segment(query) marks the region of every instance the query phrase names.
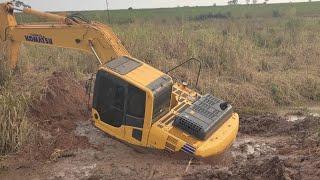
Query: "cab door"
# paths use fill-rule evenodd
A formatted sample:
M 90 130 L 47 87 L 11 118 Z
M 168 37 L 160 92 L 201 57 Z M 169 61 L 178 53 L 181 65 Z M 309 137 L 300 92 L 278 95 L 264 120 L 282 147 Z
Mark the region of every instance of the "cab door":
M 129 84 L 128 84 L 126 100 L 125 113 L 125 137 L 126 141 L 132 144 L 138 145 L 142 145 L 143 140 L 143 136 L 145 132 L 143 131 L 145 118 L 146 98 L 146 92 L 140 89 L 133 85 Z
M 125 130 L 124 131 L 125 113 L 126 100 L 127 88 L 127 83 L 119 78 L 105 71 L 99 70 L 96 76 L 95 87 L 94 86 L 93 107 L 94 111 L 96 111 L 96 114 L 94 114 L 95 125 L 103 131 L 107 133 L 120 139 L 123 139 Z

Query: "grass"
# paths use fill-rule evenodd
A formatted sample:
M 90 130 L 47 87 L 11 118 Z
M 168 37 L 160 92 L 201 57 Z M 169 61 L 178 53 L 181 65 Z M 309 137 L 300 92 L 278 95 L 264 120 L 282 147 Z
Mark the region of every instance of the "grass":
M 110 12 L 112 18 L 111 25 L 131 54 L 136 57 L 164 71 L 191 57 L 199 58 L 203 65 L 198 90 L 203 93 L 210 93 L 227 100 L 233 104 L 237 111 L 249 113 L 268 111 L 284 107 L 299 106 L 305 106 L 318 103 L 320 99 L 320 63 L 319 59 L 320 51 L 320 16 L 320 1 L 310 3 L 279 4 L 265 5 L 245 5 L 221 7 L 186 7 L 167 9 L 135 10 L 119 10 Z M 40 97 L 42 88 L 45 87 L 45 79 L 54 71 L 66 71 L 73 74 L 75 78 L 82 79 L 97 69 L 94 56 L 73 50 L 69 50 L 58 48 L 50 48 L 38 45 L 34 46 L 24 45 L 21 50 L 19 68 L 13 73 L 0 65 L 0 113 L 1 143 L 0 150 L 2 154 L 17 150 L 29 135 L 33 128 L 26 116 L 29 104 Z M 192 86 L 196 79 L 197 64 L 192 63 L 170 74 L 178 81 L 187 80 Z M 105 11 L 89 11 L 87 12 L 78 12 L 88 19 L 101 21 L 107 23 L 108 21 Z M 17 18 L 19 22 L 42 21 L 36 18 L 19 14 Z
M 5 57 L 2 57 L 0 63 L 0 113 L 1 111 L 0 118 L 0 155 L 17 150 L 27 139 L 28 135 L 31 130 L 31 127 L 28 122 L 26 117 L 28 98 L 23 92 L 17 92 L 15 88 L 12 84 L 12 74 L 5 64 Z
M 203 93 L 208 92 L 232 102 L 239 110 L 246 109 L 263 109 L 286 105 L 299 105 L 312 101 L 319 102 L 319 65 L 318 56 L 320 47 L 318 33 L 320 29 L 319 20 L 298 17 L 292 18 L 278 18 L 266 19 L 261 24 L 259 19 L 234 19 L 195 21 L 168 23 L 139 22 L 123 25 L 113 25 L 114 30 L 118 33 L 124 44 L 134 56 L 142 59 L 160 69 L 165 70 L 191 57 L 198 57 L 202 62 L 204 67 L 201 74 L 200 89 Z M 173 76 L 178 77 L 190 77 L 189 82 L 194 82 L 196 65 L 182 70 Z
M 87 18 L 93 20 L 104 22 L 108 22 L 113 24 L 125 24 L 134 22 L 139 21 L 156 21 L 158 22 L 194 19 L 196 17 L 205 15 L 210 14 L 214 14 L 227 15 L 228 17 L 236 19 L 241 18 L 262 18 L 285 17 L 290 17 L 294 16 L 303 17 L 319 17 L 320 6 L 320 2 L 314 2 L 287 3 L 279 4 L 270 4 L 266 5 L 262 4 L 250 5 L 222 6 L 194 7 L 161 8 L 157 9 L 144 9 L 122 10 L 111 10 L 109 14 L 110 14 L 110 22 L 107 15 L 107 12 L 102 10 L 94 11 L 70 12 L 68 13 L 74 13 L 82 15 Z M 41 19 L 32 16 L 18 15 L 17 20 L 21 22 L 28 22 L 41 21 Z
M 315 103 L 320 100 L 319 73 L 319 64 L 318 58 L 320 46 L 318 33 L 320 29 L 320 20 L 319 16 L 320 2 L 313 2 L 309 3 L 299 3 L 260 5 L 245 5 L 217 7 L 185 7 L 161 9 L 129 10 L 118 10 L 110 11 L 112 28 L 117 33 L 127 49 L 136 57 L 164 71 L 191 57 L 195 57 L 201 60 L 203 65 L 199 90 L 204 93 L 211 93 L 229 101 L 240 111 L 257 111 L 271 109 L 280 106 L 298 106 L 310 103 Z M 192 83 L 195 79 L 196 64 L 192 64 L 171 74 L 175 79 L 188 81 Z M 88 19 L 108 23 L 107 11 L 86 11 L 77 13 Z M 39 21 L 28 16 L 19 16 L 24 22 Z M 63 51 L 62 54 L 69 52 Z
M 20 94 L 18 95 L 12 92 L 14 90 L 9 88 L 1 92 L 0 101 L 1 104 L 0 109 L 1 113 L 0 118 L 1 123 L 0 124 L 0 153 L 3 154 L 17 150 L 27 139 L 29 133 L 31 129 L 27 120 L 26 115 L 27 104 L 28 100 L 25 96 Z

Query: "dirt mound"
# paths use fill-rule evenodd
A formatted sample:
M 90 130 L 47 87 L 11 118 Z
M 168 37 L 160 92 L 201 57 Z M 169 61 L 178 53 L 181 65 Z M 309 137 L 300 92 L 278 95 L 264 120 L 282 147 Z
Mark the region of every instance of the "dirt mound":
M 310 156 L 316 155 L 320 157 L 320 119 L 319 117 L 315 117 L 309 116 L 302 120 L 295 122 L 292 127 L 287 133 L 292 137 L 290 143 L 294 146 L 298 147 L 299 151 L 296 152 L 303 155 L 312 155 Z
M 77 81 L 72 76 L 65 72 L 55 72 L 49 77 L 48 77 L 46 85 L 43 90 L 43 94 L 39 100 L 34 101 L 32 105 L 30 105 L 29 119 L 37 126 L 39 130 L 31 143 L 23 148 L 22 151 L 24 158 L 30 161 L 36 160 L 37 161 L 48 160 L 54 156 L 57 151 L 62 152 L 69 151 L 90 146 L 87 137 L 83 136 L 77 136 L 74 132 L 77 126 L 76 122 L 87 120 L 89 119 L 89 113 L 86 107 L 86 96 L 84 86 Z
M 250 163 L 240 164 L 234 163 L 230 168 L 226 167 L 221 168 L 217 167 L 208 169 L 206 169 L 202 172 L 199 171 L 185 175 L 183 179 L 285 179 L 288 177 L 290 177 L 285 170 L 284 161 L 280 160 L 278 156 L 274 156 L 273 158 L 256 161 L 256 160 Z
M 236 172 L 233 177 L 237 178 L 236 179 L 240 178 L 245 179 L 255 179 L 259 178 L 264 179 L 290 179 L 285 177 L 290 177 L 290 175 L 286 172 L 285 168 L 284 161 L 280 159 L 279 158 L 278 156 L 274 156 L 269 158 L 265 159 L 254 160 L 249 163 L 247 163 L 238 167 L 237 166 L 233 167 L 233 171 Z
M 240 116 L 240 132 L 246 134 L 262 134 L 267 135 L 276 134 L 287 132 L 292 126 L 294 124 L 287 121 L 282 117 L 275 114 L 262 114 L 264 115 L 254 116 L 250 116 L 244 115 Z
M 318 117 L 308 116 L 302 119 L 294 121 L 293 122 L 289 121 L 283 117 L 275 114 L 264 114 L 262 115 L 254 116 L 250 116 L 244 115 L 240 116 L 240 132 L 244 134 L 253 135 L 289 135 L 294 136 L 300 139 L 304 139 L 304 137 L 315 135 L 315 134 L 320 126 L 320 118 Z
M 87 117 L 86 106 L 86 96 L 84 86 L 80 84 L 73 77 L 67 73 L 63 72 L 54 72 L 47 80 L 46 86 L 43 90 L 43 94 L 40 100 L 36 101 L 31 105 L 30 109 L 30 113 L 31 117 L 35 120 L 44 128 L 50 130 L 62 127 L 61 129 L 65 131 L 69 131 L 74 129 L 75 125 L 74 121 L 70 121 L 70 119 L 79 120 L 83 119 L 83 117 Z
M 320 129 L 318 129 L 320 126 L 320 117 L 317 117 L 309 116 L 301 120 L 299 120 L 293 123 L 292 128 L 291 126 L 290 132 L 295 134 L 298 133 L 301 135 L 303 134 L 306 135 L 311 135 L 315 133 L 317 133 L 317 131 L 320 131 Z

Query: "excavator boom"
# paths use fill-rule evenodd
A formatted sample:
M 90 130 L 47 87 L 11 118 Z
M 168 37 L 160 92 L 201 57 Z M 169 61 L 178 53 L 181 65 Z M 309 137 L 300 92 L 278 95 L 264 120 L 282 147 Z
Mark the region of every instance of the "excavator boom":
M 55 21 L 54 23 L 46 24 L 28 24 L 18 25 L 13 15 L 13 10 L 15 9 L 12 4 L 8 3 L 9 4 L 1 4 L 0 10 L 1 22 L 4 25 L 0 27 L 1 35 L 1 42 L 8 41 L 10 50 L 7 55 L 10 67 L 16 67 L 20 44 L 24 42 L 29 43 L 39 43 L 45 45 L 52 45 L 58 47 L 77 49 L 95 54 L 101 64 L 104 64 L 113 59 L 123 56 L 130 56 L 130 55 L 110 28 L 106 25 L 96 22 L 86 23 L 88 22 L 74 20 L 70 18 L 54 14 L 37 11 L 27 7 L 22 8 L 22 12 Z

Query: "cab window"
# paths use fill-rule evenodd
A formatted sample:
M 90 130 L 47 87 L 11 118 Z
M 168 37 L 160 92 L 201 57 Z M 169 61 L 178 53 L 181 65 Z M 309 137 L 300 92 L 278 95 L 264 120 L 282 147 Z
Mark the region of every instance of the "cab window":
M 97 77 L 95 87 L 94 106 L 95 108 L 98 112 L 100 116 L 102 121 L 108 124 L 116 127 L 120 127 L 122 125 L 124 117 L 125 99 L 125 85 L 120 79 L 116 79 L 115 77 L 108 76 L 104 74 L 97 75 Z
M 126 125 L 141 128 L 143 127 L 145 112 L 146 93 L 140 89 L 134 86 L 129 84 L 123 80 L 107 73 L 103 71 L 98 71 L 95 84 L 93 102 L 93 106 L 98 112 L 102 121 L 106 123 L 115 127 L 119 127 L 122 125 Z
M 132 116 L 140 118 L 143 118 L 145 113 L 145 106 L 146 96 L 145 92 L 131 85 L 129 85 L 128 90 L 128 98 L 127 105 L 128 103 L 127 109 L 127 113 L 125 114 Z
M 129 85 L 128 88 L 127 108 L 126 109 L 126 120 L 125 118 L 126 125 L 139 128 L 143 128 L 144 119 L 145 115 L 145 111 L 146 93 L 135 86 Z

